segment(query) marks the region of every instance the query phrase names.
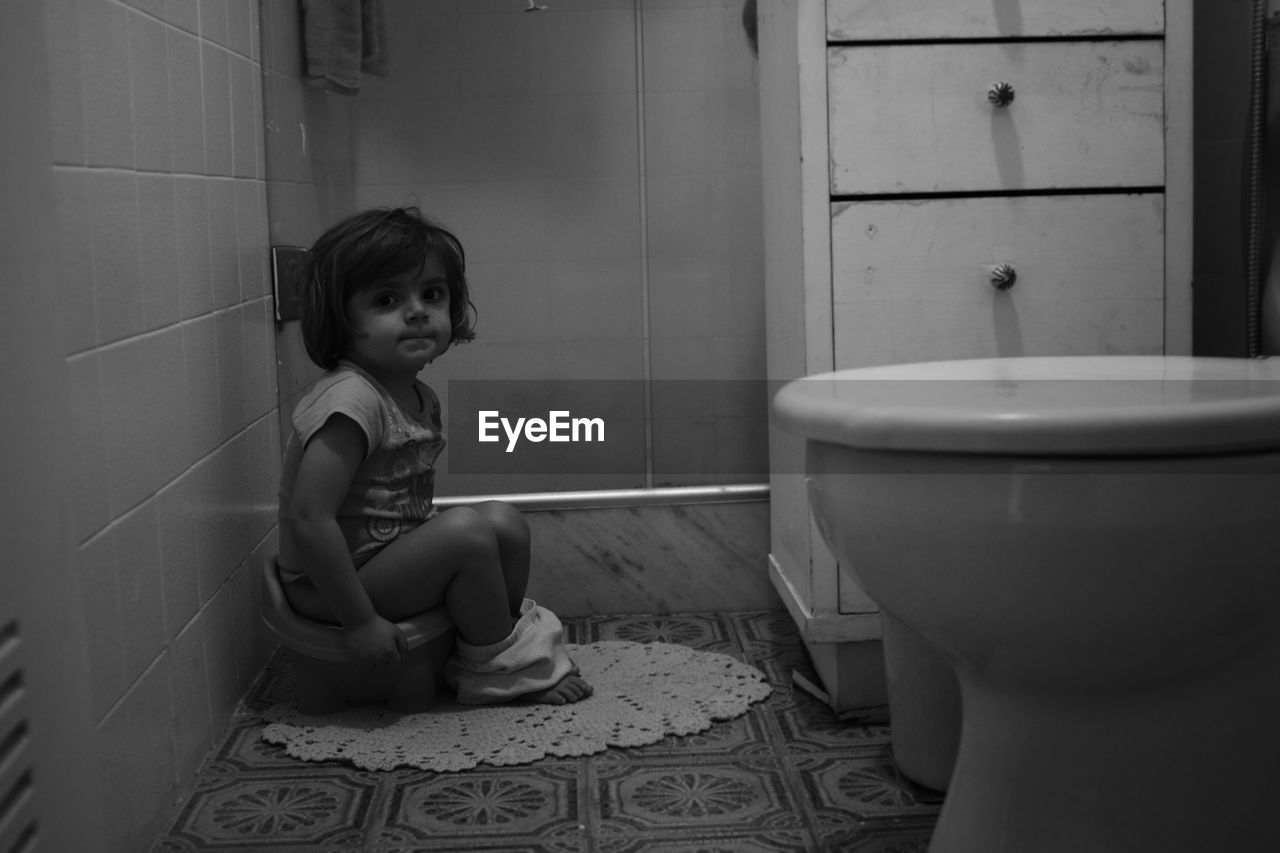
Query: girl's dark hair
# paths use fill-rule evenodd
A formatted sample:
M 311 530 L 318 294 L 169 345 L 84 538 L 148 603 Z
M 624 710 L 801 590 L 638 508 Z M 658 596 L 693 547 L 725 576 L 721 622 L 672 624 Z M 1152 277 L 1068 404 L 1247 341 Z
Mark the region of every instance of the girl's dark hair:
M 374 209 L 352 215 L 326 230 L 310 248 L 302 273 L 303 286 L 301 332 L 309 358 L 319 366 L 331 371 L 348 349 L 356 333 L 345 313 L 348 298 L 355 292 L 404 273 L 422 269 L 429 257 L 437 258 L 444 271 L 450 296 L 451 342 L 467 342 L 474 338 L 475 312 L 465 274 L 465 254 L 459 239 L 446 229 L 426 219 L 416 207 Z

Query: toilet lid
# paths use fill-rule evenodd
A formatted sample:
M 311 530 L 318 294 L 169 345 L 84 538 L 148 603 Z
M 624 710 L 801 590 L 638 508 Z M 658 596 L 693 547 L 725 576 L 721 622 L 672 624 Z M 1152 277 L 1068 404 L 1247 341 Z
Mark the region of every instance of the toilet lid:
M 994 454 L 1074 455 L 1176 455 L 1280 448 L 1280 359 L 1234 359 L 1146 356 L 1103 356 L 977 359 L 894 365 L 821 373 L 789 383 L 774 398 L 775 419 L 784 429 L 814 439 L 871 449 Z

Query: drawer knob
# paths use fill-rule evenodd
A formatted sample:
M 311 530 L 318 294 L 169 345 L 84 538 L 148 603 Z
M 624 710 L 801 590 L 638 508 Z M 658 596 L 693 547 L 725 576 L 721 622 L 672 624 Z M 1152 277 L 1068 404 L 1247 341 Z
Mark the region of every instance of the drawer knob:
M 1015 97 L 1015 91 L 1013 85 L 1002 81 L 991 84 L 987 92 L 987 97 L 991 104 L 997 107 L 1002 108 L 1009 106 L 1013 101 Z
M 1017 273 L 1012 265 L 1001 263 L 992 268 L 991 275 L 991 283 L 994 288 L 1001 291 L 1007 290 L 1013 286 L 1017 279 Z

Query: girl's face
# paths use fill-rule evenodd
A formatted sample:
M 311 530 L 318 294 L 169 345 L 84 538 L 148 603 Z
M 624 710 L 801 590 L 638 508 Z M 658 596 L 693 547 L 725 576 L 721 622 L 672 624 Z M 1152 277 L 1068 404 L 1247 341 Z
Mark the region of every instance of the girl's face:
M 450 292 L 442 267 L 437 258 L 429 257 L 421 270 L 405 272 L 390 279 L 358 290 L 349 297 L 346 304 L 347 316 L 357 332 L 345 357 L 377 376 L 413 377 L 430 362 L 447 350 L 451 340 Z

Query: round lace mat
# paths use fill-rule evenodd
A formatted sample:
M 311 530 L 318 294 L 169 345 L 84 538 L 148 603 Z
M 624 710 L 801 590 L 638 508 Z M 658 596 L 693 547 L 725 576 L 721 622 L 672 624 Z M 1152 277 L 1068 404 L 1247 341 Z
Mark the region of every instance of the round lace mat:
M 602 641 L 586 645 L 566 645 L 570 655 L 595 692 L 588 699 L 571 705 L 516 703 L 487 706 L 465 706 L 447 700 L 427 712 L 399 716 L 375 705 L 330 714 L 303 716 L 293 706 L 277 705 L 269 709 L 262 739 L 285 747 L 287 755 L 308 761 L 343 760 L 367 770 L 387 770 L 404 765 L 434 771 L 461 771 L 483 763 L 500 766 L 526 763 L 548 756 L 570 757 L 598 753 L 609 747 L 633 747 L 655 743 L 667 736 L 703 732 L 715 722 L 741 716 L 751 704 L 767 697 L 772 690 L 759 670 L 726 655 L 673 644 Z

